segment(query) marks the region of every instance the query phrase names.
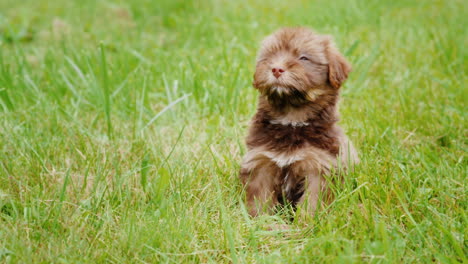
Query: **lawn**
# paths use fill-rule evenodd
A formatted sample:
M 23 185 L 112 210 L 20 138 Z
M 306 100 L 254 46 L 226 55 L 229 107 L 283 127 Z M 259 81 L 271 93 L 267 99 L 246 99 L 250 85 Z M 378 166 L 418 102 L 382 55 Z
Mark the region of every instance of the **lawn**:
M 376 1 L 353 0 L 283 1 L 232 1 L 134 0 L 130 1 L 62 0 L 0 0 L 0 263 L 269 263 L 467 263 L 467 197 L 467 71 L 468 17 L 465 1 Z M 248 123 L 256 108 L 257 92 L 251 86 L 256 51 L 262 38 L 281 26 L 308 26 L 321 33 L 333 35 L 337 45 L 353 65 L 353 71 L 342 89 L 341 124 L 358 149 L 361 163 L 333 188 L 338 199 L 309 219 L 291 219 L 281 214 L 249 218 L 244 207 L 242 187 L 238 179 L 239 162 L 246 151 L 244 141 Z M 271 228 L 280 224 L 288 224 L 288 231 Z

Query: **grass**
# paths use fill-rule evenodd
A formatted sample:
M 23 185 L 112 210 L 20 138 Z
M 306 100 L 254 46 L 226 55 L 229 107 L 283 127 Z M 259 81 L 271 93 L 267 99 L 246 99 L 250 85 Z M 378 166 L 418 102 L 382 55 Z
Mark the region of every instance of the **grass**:
M 467 263 L 467 141 L 466 105 L 467 99 L 467 31 L 466 4 L 462 1 L 362 1 L 358 0 L 278 1 L 151 1 L 147 0 L 93 1 L 1 0 L 0 6 L 0 262 L 9 263 L 142 263 L 187 263 L 200 262 L 223 263 Z M 240 160 L 245 151 L 244 138 L 249 120 L 255 110 L 257 93 L 251 86 L 256 51 L 260 40 L 275 29 L 287 25 L 304 25 L 334 36 L 338 45 L 352 63 L 354 70 L 343 89 L 341 107 L 343 126 L 359 150 L 362 163 L 336 189 L 337 200 L 326 210 L 320 211 L 313 219 L 293 221 L 287 231 L 271 230 L 271 226 L 289 221 L 282 215 L 248 218 L 244 207 L 242 188 L 237 178 Z

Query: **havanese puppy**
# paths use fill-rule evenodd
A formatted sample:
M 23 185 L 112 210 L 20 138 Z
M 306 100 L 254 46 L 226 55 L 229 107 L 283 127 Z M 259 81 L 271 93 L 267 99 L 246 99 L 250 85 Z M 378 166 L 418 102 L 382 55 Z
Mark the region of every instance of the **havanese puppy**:
M 317 34 L 307 28 L 284 28 L 267 37 L 263 42 L 258 55 L 253 85 L 260 93 L 257 111 L 252 120 L 246 143 L 248 150 L 242 162 L 240 176 L 246 192 L 247 207 L 252 217 L 266 211 L 270 213 L 277 204 L 288 204 L 304 206 L 306 211 L 314 214 L 321 192 L 323 197 L 329 197 L 324 176 L 334 177 L 359 159 L 353 146 L 337 123 L 339 116 L 337 106 L 340 88 L 351 70 L 351 66 L 335 47 L 330 37 Z

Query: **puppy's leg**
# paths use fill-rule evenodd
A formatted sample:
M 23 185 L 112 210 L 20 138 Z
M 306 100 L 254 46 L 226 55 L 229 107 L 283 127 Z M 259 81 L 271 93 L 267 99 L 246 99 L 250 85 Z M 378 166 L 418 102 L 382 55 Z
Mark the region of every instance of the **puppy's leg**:
M 321 187 L 321 177 L 317 169 L 310 165 L 310 163 L 305 161 L 299 161 L 290 166 L 291 173 L 293 174 L 304 178 L 304 188 L 302 197 L 299 199 L 298 204 L 303 207 L 307 212 L 312 214 L 315 212 L 318 200 Z
M 259 215 L 263 211 L 271 212 L 273 207 L 278 204 L 277 195 L 277 189 L 279 185 L 280 168 L 268 158 L 262 155 L 253 157 L 250 159 L 245 159 L 242 165 L 240 176 L 245 187 L 247 204 L 250 215 L 255 216 Z
M 306 211 L 308 215 L 313 215 L 316 211 L 321 193 L 326 192 L 326 180 L 322 175 L 329 172 L 329 167 L 321 167 L 321 165 L 315 161 L 317 160 L 307 159 L 295 163 L 290 167 L 292 172 L 296 175 L 301 175 L 304 179 L 304 194 L 299 200 L 298 204 L 303 207 Z
M 317 209 L 318 204 L 321 193 L 324 188 L 325 182 L 323 177 L 319 174 L 312 174 L 314 175 L 309 175 L 306 180 L 306 189 L 305 191 L 303 203 L 304 203 L 308 214 L 314 215 Z

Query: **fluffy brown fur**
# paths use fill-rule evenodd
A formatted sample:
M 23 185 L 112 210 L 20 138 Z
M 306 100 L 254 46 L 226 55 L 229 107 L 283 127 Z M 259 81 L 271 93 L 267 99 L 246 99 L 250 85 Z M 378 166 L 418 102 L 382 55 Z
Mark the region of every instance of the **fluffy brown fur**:
M 350 65 L 334 46 L 330 37 L 316 34 L 305 28 L 284 28 L 267 37 L 263 42 L 258 56 L 253 85 L 260 93 L 257 112 L 253 118 L 246 142 L 248 149 L 241 166 L 240 177 L 246 189 L 247 203 L 250 214 L 255 216 L 264 210 L 269 211 L 279 203 L 289 202 L 294 205 L 304 203 L 311 214 L 315 211 L 320 191 L 326 191 L 326 184 L 323 176 L 330 173 L 333 168 L 346 169 L 350 164 L 358 161 L 356 151 L 340 127 L 336 124 L 339 118 L 337 107 L 340 88 L 351 70 Z

